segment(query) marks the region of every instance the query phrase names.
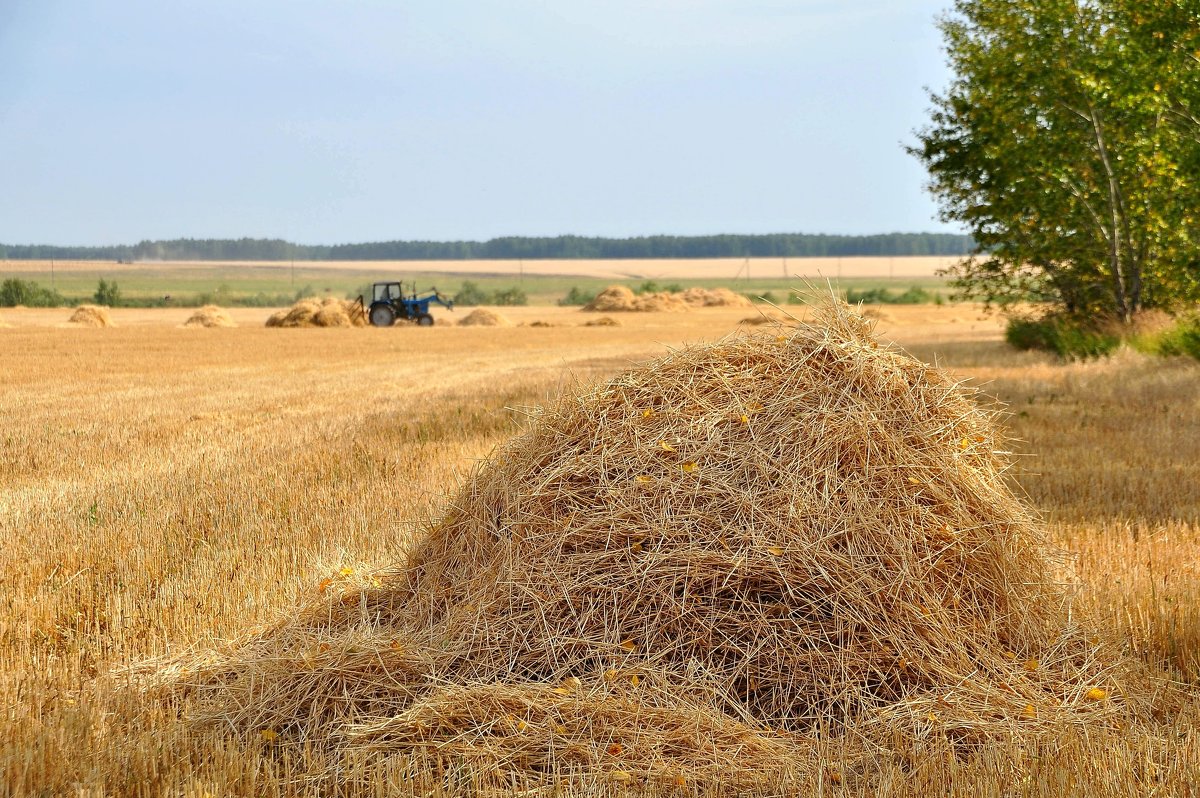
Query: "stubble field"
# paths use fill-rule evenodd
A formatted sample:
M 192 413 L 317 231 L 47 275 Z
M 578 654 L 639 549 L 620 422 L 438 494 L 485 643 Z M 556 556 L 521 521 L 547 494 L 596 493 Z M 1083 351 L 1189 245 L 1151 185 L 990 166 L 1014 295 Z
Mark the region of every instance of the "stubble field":
M 471 466 L 523 425 L 522 408 L 541 404 L 576 382 L 594 382 L 674 346 L 730 334 L 749 313 L 745 309 L 623 315 L 619 327 L 581 327 L 585 315 L 567 308 L 501 309 L 516 322 L 546 321 L 550 327 L 266 330 L 264 310 L 235 310 L 238 329 L 180 330 L 181 310 L 117 310 L 115 329 L 62 329 L 63 310 L 4 311 L 11 328 L 0 330 L 0 535 L 6 556 L 0 585 L 0 793 L 18 795 L 287 795 L 304 791 L 304 784 L 279 778 L 271 748 L 254 728 L 201 737 L 165 704 L 122 689 L 122 667 L 162 655 L 205 648 L 278 618 L 333 575 L 353 579 L 396 560 L 414 523 L 435 515 Z M 1200 369 L 1192 362 L 1152 360 L 1129 352 L 1101 362 L 1067 365 L 1005 348 L 998 324 L 966 306 L 888 308 L 878 331 L 924 361 L 935 361 L 1009 407 L 1004 421 L 1018 455 L 1012 477 L 1046 519 L 1055 540 L 1077 555 L 1072 569 L 1081 581 L 1079 607 L 1122 647 L 1174 682 L 1200 682 Z M 1199 699 L 1165 713 L 1155 729 L 1077 731 L 1036 752 L 1008 747 L 953 760 L 934 746 L 928 758 L 888 764 L 858 783 L 812 785 L 812 794 L 1190 795 L 1200 774 Z

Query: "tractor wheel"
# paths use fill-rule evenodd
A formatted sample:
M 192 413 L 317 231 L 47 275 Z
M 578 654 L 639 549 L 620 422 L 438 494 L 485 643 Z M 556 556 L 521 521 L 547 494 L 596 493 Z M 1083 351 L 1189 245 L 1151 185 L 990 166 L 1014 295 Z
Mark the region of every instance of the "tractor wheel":
M 419 326 L 430 326 L 434 325 L 434 320 L 431 314 L 419 314 L 416 320 Z
M 387 327 L 392 326 L 395 322 L 395 312 L 391 307 L 385 304 L 378 304 L 371 307 L 369 313 L 369 318 L 372 325 L 378 327 Z

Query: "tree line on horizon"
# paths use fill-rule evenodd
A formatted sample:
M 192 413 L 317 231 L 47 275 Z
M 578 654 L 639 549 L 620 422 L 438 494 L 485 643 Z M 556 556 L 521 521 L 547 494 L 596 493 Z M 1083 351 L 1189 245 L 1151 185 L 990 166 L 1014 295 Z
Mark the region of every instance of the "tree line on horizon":
M 633 259 L 674 259 L 759 257 L 966 256 L 976 249 L 971 236 L 940 233 L 890 233 L 871 235 L 784 234 L 681 236 L 664 235 L 628 238 L 589 237 L 569 235 L 550 237 L 503 237 L 482 241 L 395 241 L 325 245 L 302 245 L 279 239 L 179 239 L 100 247 L 0 244 L 0 259 L 21 260 L 220 261 L 225 260 L 277 261 L 398 260 Z

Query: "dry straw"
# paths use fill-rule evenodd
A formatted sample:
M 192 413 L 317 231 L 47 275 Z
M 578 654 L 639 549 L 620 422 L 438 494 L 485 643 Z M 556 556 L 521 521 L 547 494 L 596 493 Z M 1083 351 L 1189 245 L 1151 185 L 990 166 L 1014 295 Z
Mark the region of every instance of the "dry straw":
M 105 328 L 116 326 L 113 322 L 108 308 L 104 306 L 85 304 L 76 307 L 68 321 L 69 324 L 88 327 Z
M 512 326 L 512 322 L 507 318 L 500 314 L 485 308 L 477 308 L 457 323 L 462 326 L 480 326 L 505 327 Z
M 753 305 L 748 299 L 725 288 L 710 289 L 690 288 L 681 292 L 664 292 L 636 294 L 626 286 L 614 285 L 604 290 L 581 309 L 596 312 L 672 312 L 685 311 L 695 307 L 748 307 Z
M 329 296 L 322 299 L 311 298 L 299 300 L 289 309 L 277 311 L 268 318 L 266 326 L 273 327 L 362 327 L 367 325 L 367 320 L 357 302 Z
M 1081 629 L 1042 529 L 1005 483 L 1006 459 L 990 414 L 946 374 L 875 342 L 866 319 L 832 304 L 816 323 L 798 323 L 682 349 L 538 413 L 529 429 L 481 463 L 437 521 L 412 543 L 405 562 L 370 576 L 334 575 L 314 588 L 314 602 L 275 626 L 220 652 L 163 669 L 186 695 L 189 716 L 290 752 L 319 751 L 332 780 L 344 761 L 426 755 L 428 768 L 468 768 L 472 780 L 503 786 L 564 777 L 643 783 L 749 785 L 785 772 L 802 779 L 823 774 L 822 751 L 866 762 L 876 753 L 937 738 L 964 750 L 991 740 L 1044 736 L 1072 725 L 1099 729 L 1138 717 L 1144 702 L 1134 672 Z
M 192 328 L 196 327 L 203 328 L 231 328 L 237 326 L 226 310 L 214 305 L 206 305 L 196 310 L 182 326 Z

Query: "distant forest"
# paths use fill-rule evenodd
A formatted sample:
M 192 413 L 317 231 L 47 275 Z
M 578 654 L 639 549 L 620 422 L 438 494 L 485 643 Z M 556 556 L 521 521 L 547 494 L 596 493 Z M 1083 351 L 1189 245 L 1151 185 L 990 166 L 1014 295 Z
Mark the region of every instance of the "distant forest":
M 46 245 L 0 245 L 0 259 L 21 260 L 219 261 L 434 260 L 613 259 L 774 257 L 939 256 L 969 255 L 975 244 L 967 235 L 924 233 L 893 233 L 861 236 L 810 234 L 788 234 L 681 236 L 657 236 L 622 238 L 568 236 L 546 237 L 504 237 L 483 241 L 399 241 L 330 245 L 302 245 L 276 239 L 181 239 L 102 247 L 77 247 Z

